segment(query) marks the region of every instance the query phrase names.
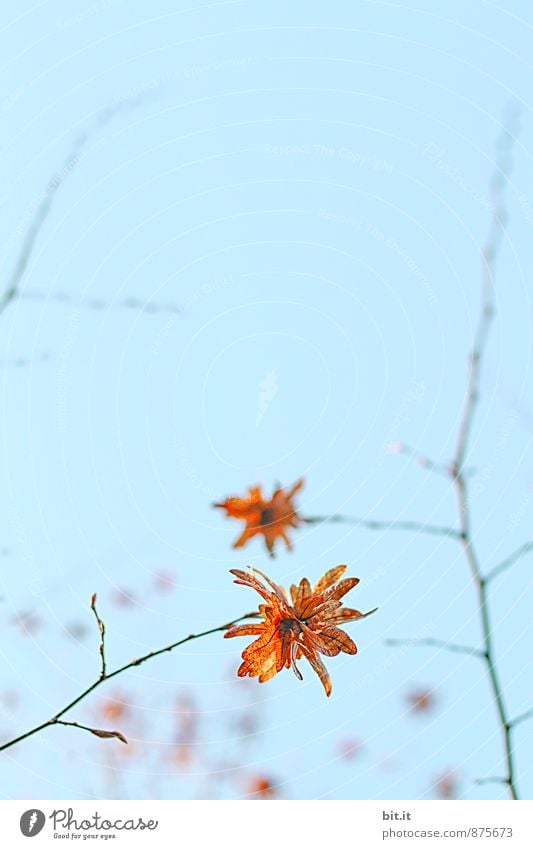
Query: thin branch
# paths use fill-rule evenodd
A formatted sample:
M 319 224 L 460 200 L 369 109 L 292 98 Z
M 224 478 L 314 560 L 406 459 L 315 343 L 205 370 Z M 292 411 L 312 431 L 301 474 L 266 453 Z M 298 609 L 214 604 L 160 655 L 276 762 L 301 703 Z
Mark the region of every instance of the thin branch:
M 302 521 L 308 524 L 337 523 L 349 524 L 365 528 L 371 530 L 391 530 L 414 531 L 431 535 L 436 535 L 460 539 L 461 535 L 459 531 L 449 527 L 421 523 L 409 520 L 403 521 L 376 520 L 335 514 L 330 516 L 301 517 Z
M 491 581 L 511 567 L 521 558 L 528 553 L 533 550 L 533 541 L 529 541 L 520 546 L 517 550 L 491 570 L 486 576 L 485 580 L 487 582 Z
M 509 724 L 512 729 L 518 725 L 532 718 L 533 718 L 533 708 L 513 719 Z
M 434 647 L 446 650 L 455 653 L 465 654 L 479 658 L 484 659 L 485 655 L 483 651 L 469 646 L 449 642 L 433 638 L 401 638 L 397 639 L 386 639 L 385 644 L 390 646 L 429 647 Z
M 95 616 L 100 634 L 99 652 L 101 660 L 101 671 L 100 676 L 103 680 L 106 676 L 105 640 L 105 626 L 98 613 L 96 607 L 96 594 L 92 594 L 90 606 Z
M 503 777 L 487 777 L 485 778 L 479 778 L 474 780 L 474 783 L 478 785 L 493 784 L 498 783 L 496 784 L 501 784 L 508 785 L 508 779 Z
M 55 724 L 70 724 L 95 733 L 96 729 L 90 729 L 86 726 L 79 726 L 75 723 L 60 722 L 61 718 L 105 682 L 132 668 L 136 667 L 149 660 L 164 653 L 170 652 L 174 649 L 190 641 L 219 632 L 224 631 L 233 625 L 245 619 L 258 617 L 258 612 L 252 612 L 239 617 L 226 624 L 212 628 L 196 634 L 191 634 L 160 649 L 148 653 L 98 678 L 80 694 L 59 711 L 50 719 L 36 726 L 30 730 L 5 743 L 0 746 L 0 751 L 6 750 L 21 741 Z M 103 732 L 104 737 L 107 732 Z

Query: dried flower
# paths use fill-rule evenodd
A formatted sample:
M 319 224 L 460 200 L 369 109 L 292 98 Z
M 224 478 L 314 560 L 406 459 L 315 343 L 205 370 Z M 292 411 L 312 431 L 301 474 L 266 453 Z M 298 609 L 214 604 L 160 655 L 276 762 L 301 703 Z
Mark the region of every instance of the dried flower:
M 237 569 L 229 570 L 236 578 L 235 583 L 255 589 L 266 603 L 260 605 L 259 611 L 265 622 L 232 626 L 225 634 L 226 638 L 253 635 L 259 637 L 242 652 L 243 662 L 238 670 L 238 676 L 258 677 L 261 683 L 269 680 L 283 668 L 292 668 L 298 678 L 303 680 L 296 661 L 304 656 L 318 675 L 328 697 L 331 692 L 331 683 L 326 668 L 318 655 L 335 656 L 341 652 L 356 654 L 357 647 L 350 637 L 336 626 L 370 615 L 374 610 L 364 614 L 356 610 L 342 607 L 341 598 L 360 582 L 358 578 L 347 578 L 340 580 L 347 567 L 343 565 L 328 570 L 312 589 L 307 578 L 303 578 L 298 586 L 292 585 L 290 589 L 292 605 L 284 588 L 275 584 L 258 570 L 252 570 L 248 573 Z M 256 574 L 263 578 L 268 587 L 257 578 Z
M 234 544 L 234 548 L 241 548 L 252 538 L 259 534 L 264 536 L 266 546 L 269 552 L 273 557 L 276 540 L 280 537 L 290 551 L 293 547 L 287 533 L 287 529 L 297 527 L 302 522 L 296 511 L 293 501 L 294 496 L 302 487 L 304 483 L 303 479 L 299 479 L 290 489 L 285 490 L 280 487 L 276 488 L 270 500 L 265 499 L 260 486 L 250 488 L 247 497 L 230 497 L 214 506 L 225 510 L 228 517 L 239 519 L 245 523 L 244 531 Z

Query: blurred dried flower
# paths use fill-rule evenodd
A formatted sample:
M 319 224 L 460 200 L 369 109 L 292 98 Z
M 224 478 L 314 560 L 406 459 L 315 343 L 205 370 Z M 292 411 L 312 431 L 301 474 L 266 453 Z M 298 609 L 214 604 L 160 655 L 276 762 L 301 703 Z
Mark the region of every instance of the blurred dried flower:
M 275 785 L 270 778 L 260 775 L 250 777 L 247 787 L 247 794 L 253 798 L 268 799 L 272 799 L 276 798 L 277 794 Z
M 302 487 L 304 483 L 303 479 L 299 479 L 290 489 L 286 490 L 279 487 L 274 491 L 270 501 L 264 498 L 260 486 L 250 488 L 248 497 L 229 497 L 224 501 L 212 505 L 226 511 L 226 516 L 243 521 L 245 525 L 244 531 L 234 544 L 234 548 L 241 548 L 256 535 L 263 535 L 268 552 L 273 556 L 275 544 L 278 538 L 284 542 L 288 549 L 292 551 L 292 544 L 287 534 L 288 529 L 298 527 L 301 521 L 296 511 L 293 501 L 294 496 Z
M 422 714 L 431 712 L 435 708 L 436 700 L 433 691 L 427 688 L 419 688 L 408 693 L 406 699 L 411 711 L 415 713 Z
M 342 758 L 346 760 L 351 760 L 355 758 L 360 754 L 362 747 L 362 742 L 360 739 L 353 737 L 346 737 L 339 740 L 338 747 L 339 753 Z
M 457 798 L 458 792 L 458 780 L 455 771 L 451 770 L 446 770 L 438 776 L 434 782 L 434 792 L 438 799 L 448 800 Z
M 99 712 L 105 719 L 110 720 L 122 719 L 127 715 L 129 706 L 127 697 L 123 695 L 118 694 L 108 698 L 100 704 Z

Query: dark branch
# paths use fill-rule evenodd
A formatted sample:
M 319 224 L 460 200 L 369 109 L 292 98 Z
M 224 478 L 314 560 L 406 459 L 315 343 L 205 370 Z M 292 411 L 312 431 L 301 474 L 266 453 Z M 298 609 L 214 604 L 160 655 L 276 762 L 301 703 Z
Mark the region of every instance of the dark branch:
M 403 521 L 378 520 L 334 514 L 330 516 L 325 516 L 301 517 L 303 522 L 310 524 L 337 523 L 349 524 L 371 530 L 391 530 L 414 531 L 431 535 L 450 537 L 460 539 L 460 532 L 450 527 L 421 523 L 409 520 Z

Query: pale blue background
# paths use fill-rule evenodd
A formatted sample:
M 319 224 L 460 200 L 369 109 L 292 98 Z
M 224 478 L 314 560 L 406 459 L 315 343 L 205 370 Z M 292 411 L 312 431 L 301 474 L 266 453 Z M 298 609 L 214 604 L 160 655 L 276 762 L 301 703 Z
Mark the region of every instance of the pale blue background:
M 475 659 L 423 649 L 394 650 L 384 645 L 387 637 L 429 636 L 475 644 L 480 633 L 468 571 L 458 544 L 438 538 L 331 525 L 295 533 L 295 552 L 269 562 L 257 540 L 241 553 L 230 550 L 239 528 L 209 508 L 212 501 L 261 481 L 268 487 L 306 475 L 301 511 L 456 523 L 455 501 L 447 482 L 386 451 L 389 440 L 405 440 L 444 462 L 452 455 L 480 291 L 479 254 L 489 223 L 486 195 L 505 104 L 519 102 L 523 119 L 508 198 L 509 230 L 497 268 L 497 304 L 470 461 L 478 473 L 474 503 L 475 532 L 484 565 L 492 566 L 531 534 L 533 479 L 529 450 L 532 430 L 530 277 L 533 257 L 531 8 L 525 0 L 303 3 L 60 2 L 4 3 L 0 34 L 2 127 L 0 244 L 5 287 L 32 215 L 54 173 L 64 177 L 27 269 L 21 297 L 0 317 L 2 376 L 2 737 L 10 736 L 51 715 L 92 680 L 98 669 L 97 640 L 87 600 L 97 590 L 112 667 L 190 632 L 222 623 L 257 604 L 252 592 L 233 586 L 227 569 L 252 562 L 283 584 L 346 562 L 362 582 L 349 601 L 363 609 L 381 608 L 373 619 L 349 626 L 361 653 L 330 660 L 334 696 L 328 701 L 310 670 L 301 684 L 288 671 L 263 687 L 231 684 L 244 643 L 212 636 L 143 667 L 107 689 L 130 697 L 133 716 L 120 726 L 138 748 L 122 761 L 115 741 L 100 741 L 70 729 L 52 729 L 2 756 L 0 793 L 7 798 L 242 796 L 250 774 L 271 775 L 286 798 L 418 798 L 430 795 L 433 779 L 447 769 L 457 770 L 461 796 L 499 799 L 504 788 L 474 785 L 474 778 L 501 774 L 501 741 L 484 669 Z M 499 580 L 491 594 L 497 653 L 511 716 L 532 707 L 531 557 Z M 204 724 L 192 779 L 169 763 L 176 695 L 193 689 Z M 518 773 L 523 796 L 533 794 L 533 723 L 516 731 Z M 408 714 L 404 694 L 420 684 L 436 687 L 439 709 L 427 719 Z M 261 729 L 248 744 L 229 728 L 237 706 L 253 703 Z M 180 585 L 167 596 L 149 588 L 158 569 L 175 571 Z M 277 393 L 257 423 L 260 385 L 274 370 Z M 75 168 L 63 165 L 82 130 L 94 132 Z M 360 737 L 365 747 L 353 761 L 339 758 L 339 740 Z M 81 722 L 96 722 L 100 694 L 68 716 Z M 12 618 L 32 610 L 44 625 L 26 636 Z M 120 587 L 141 597 L 129 610 L 113 603 Z M 221 769 L 244 765 L 215 783 L 203 778 L 215 762 Z M 124 108 L 102 123 L 101 109 L 121 103 Z M 180 315 L 138 307 L 180 305 Z M 70 639 L 64 629 L 82 623 L 88 632 Z

